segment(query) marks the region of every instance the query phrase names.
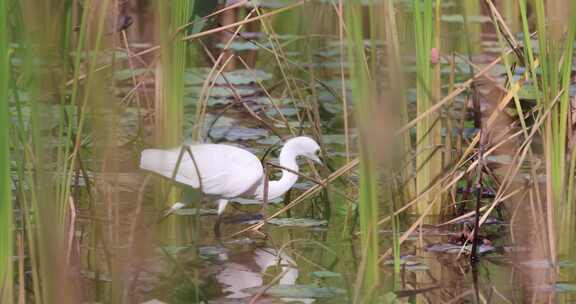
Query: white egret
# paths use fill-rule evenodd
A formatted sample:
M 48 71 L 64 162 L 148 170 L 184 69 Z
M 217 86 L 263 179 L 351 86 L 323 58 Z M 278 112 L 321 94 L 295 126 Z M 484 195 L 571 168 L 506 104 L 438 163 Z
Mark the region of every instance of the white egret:
M 141 155 L 140 168 L 150 171 L 174 180 L 179 183 L 200 190 L 211 199 L 218 202 L 218 217 L 214 229 L 216 236 L 219 236 L 219 228 L 221 217 L 229 200 L 238 197 L 260 200 L 264 199 L 265 180 L 263 167 L 259 159 L 252 153 L 240 148 L 223 144 L 196 144 L 188 146 L 191 153 L 182 152 L 182 148 L 168 150 L 148 149 L 144 150 Z M 303 156 L 320 163 L 319 155 L 320 147 L 312 138 L 300 136 L 288 140 L 281 150 L 279 157 L 279 165 L 290 170 L 282 170 L 282 177 L 278 180 L 269 181 L 267 199 L 272 200 L 283 195 L 296 183 L 299 176 L 293 172 L 298 172 L 299 168 L 296 160 L 298 156 Z M 182 208 L 185 204 L 175 204 L 170 211 Z

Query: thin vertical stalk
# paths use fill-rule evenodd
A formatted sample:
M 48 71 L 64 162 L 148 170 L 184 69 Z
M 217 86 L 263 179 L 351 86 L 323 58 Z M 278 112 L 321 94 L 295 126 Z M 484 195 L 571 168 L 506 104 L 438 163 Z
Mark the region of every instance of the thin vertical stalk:
M 13 270 L 12 261 L 13 251 L 12 204 L 12 191 L 10 173 L 10 123 L 8 99 L 10 76 L 9 70 L 10 64 L 10 58 L 8 46 L 9 37 L 8 28 L 8 6 L 7 1 L 0 1 L 0 303 L 13 303 Z
M 433 45 L 433 11 L 432 0 L 414 0 L 414 19 L 417 75 L 417 114 L 420 115 L 428 110 L 432 105 L 431 91 L 433 76 L 432 77 L 431 53 Z M 419 121 L 416 126 L 416 190 L 418 194 L 423 193 L 427 190 L 431 183 L 433 177 L 432 166 L 430 159 L 435 150 L 433 146 L 434 144 L 434 137 L 430 129 L 434 120 L 432 116 L 427 116 Z M 429 200 L 432 196 L 429 194 L 425 194 L 417 205 L 417 212 L 420 214 L 426 210 Z
M 566 4 L 569 8 L 564 5 L 560 6 L 555 2 L 546 2 L 542 0 L 533 1 L 536 17 L 537 41 L 539 49 L 538 57 L 535 56 L 530 39 L 527 16 L 527 5 L 526 0 L 519 1 L 525 42 L 526 58 L 532 82 L 536 85 L 542 94 L 536 98 L 539 106 L 549 106 L 555 98 L 558 92 L 562 92 L 558 103 L 554 105 L 543 128 L 544 152 L 547 178 L 546 183 L 546 217 L 549 248 L 552 262 L 556 263 L 557 255 L 563 256 L 569 253 L 573 244 L 573 233 L 569 230 L 574 221 L 574 212 L 569 212 L 573 206 L 573 193 L 570 189 L 574 179 L 571 161 L 567 156 L 567 141 L 569 130 L 570 86 L 574 47 L 576 22 L 573 17 L 576 5 L 570 2 Z M 569 191 L 565 193 L 566 186 Z
M 364 303 L 371 303 L 376 301 L 375 288 L 379 283 L 378 250 L 378 200 L 379 188 L 378 167 L 375 155 L 368 142 L 375 139 L 366 137 L 374 109 L 374 97 L 371 91 L 371 83 L 370 72 L 366 69 L 367 65 L 363 41 L 363 27 L 361 6 L 349 4 L 346 10 L 347 14 L 348 36 L 348 57 L 351 64 L 352 93 L 356 104 L 358 121 L 362 122 L 359 143 L 359 148 L 361 157 L 360 168 L 359 212 L 362 252 L 366 253 L 363 258 L 364 271 L 360 272 L 362 286 L 357 286 L 357 293 L 362 294 Z
M 344 12 L 344 7 L 343 0 L 339 0 L 338 5 L 339 30 L 340 46 L 340 51 L 341 55 L 340 62 L 341 89 L 342 101 L 342 116 L 344 124 L 345 147 L 346 155 L 346 163 L 349 163 L 350 159 L 350 142 L 348 114 L 347 89 L 346 84 L 345 67 L 344 63 L 346 59 L 345 58 L 345 42 L 344 31 L 345 27 Z
M 390 72 L 389 76 L 391 88 L 393 88 L 393 94 L 398 101 L 398 106 L 400 114 L 400 123 L 403 125 L 410 121 L 408 114 L 408 101 L 405 92 L 406 86 L 403 68 L 399 35 L 399 28 L 396 19 L 396 8 L 393 1 L 386 1 L 385 16 L 385 24 L 388 50 L 389 54 L 387 62 Z M 410 200 L 416 192 L 414 178 L 412 178 L 413 170 L 412 166 L 405 166 L 404 173 L 401 181 L 403 186 L 402 192 L 404 200 Z M 406 159 L 411 163 L 412 153 L 410 133 L 407 132 L 400 138 L 402 150 L 402 154 L 409 155 Z
M 189 21 L 192 14 L 191 9 L 196 1 L 180 0 L 167 2 L 158 2 L 158 8 L 160 31 L 160 59 L 157 66 L 156 79 L 156 102 L 155 106 L 156 114 L 156 144 L 169 149 L 182 144 L 182 136 L 184 88 L 184 73 L 186 66 L 186 53 L 188 42 L 181 39 L 187 32 L 178 30 Z M 159 197 L 166 197 L 165 193 L 169 193 L 168 200 L 158 200 L 160 210 L 178 200 L 180 194 L 172 187 L 172 183 L 162 182 L 159 188 Z M 178 232 L 177 218 L 169 218 L 164 225 L 164 230 L 170 238 L 180 238 L 182 234 Z

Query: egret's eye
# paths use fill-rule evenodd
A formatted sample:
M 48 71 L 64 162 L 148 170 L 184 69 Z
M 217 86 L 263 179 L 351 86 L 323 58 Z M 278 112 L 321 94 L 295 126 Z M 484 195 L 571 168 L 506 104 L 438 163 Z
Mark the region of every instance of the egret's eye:
M 320 156 L 320 150 L 316 150 L 314 154 L 317 156 Z

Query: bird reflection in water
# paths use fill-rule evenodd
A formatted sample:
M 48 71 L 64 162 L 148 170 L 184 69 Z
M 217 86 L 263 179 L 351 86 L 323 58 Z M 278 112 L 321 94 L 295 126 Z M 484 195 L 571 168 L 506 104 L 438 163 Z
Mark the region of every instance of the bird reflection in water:
M 239 302 L 244 303 L 244 301 L 251 298 L 254 294 L 247 291 L 247 289 L 265 286 L 275 278 L 271 275 L 266 274 L 270 267 L 279 266 L 281 271 L 276 284 L 283 285 L 295 285 L 299 275 L 299 271 L 291 257 L 284 252 L 269 248 L 256 248 L 255 250 L 245 251 L 229 255 L 225 254 L 220 257 L 226 261 L 222 264 L 222 268 L 216 276 L 216 280 L 223 285 L 222 290 L 224 294 L 222 298 L 228 301 L 232 300 L 244 300 Z M 313 303 L 315 299 L 307 299 L 281 298 L 282 302 L 309 303 Z M 257 303 L 264 303 L 273 302 L 268 296 L 261 296 Z

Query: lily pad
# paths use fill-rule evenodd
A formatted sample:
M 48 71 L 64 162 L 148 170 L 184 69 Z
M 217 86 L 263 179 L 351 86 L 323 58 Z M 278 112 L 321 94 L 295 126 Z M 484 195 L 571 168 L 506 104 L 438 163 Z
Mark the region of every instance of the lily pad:
M 127 69 L 119 70 L 114 72 L 114 79 L 118 81 L 124 81 L 143 74 L 146 72 L 146 68 L 140 68 L 136 69 Z
M 425 251 L 453 254 L 457 254 L 461 252 L 468 254 L 471 252 L 472 246 L 471 244 L 464 246 L 460 245 L 456 245 L 448 243 L 437 243 L 439 244 L 434 244 L 427 247 Z M 496 249 L 492 245 L 482 244 L 478 247 L 478 254 L 482 254 L 494 251 Z
M 236 86 L 233 88 L 226 86 L 215 86 L 217 87 L 212 87 L 208 93 L 208 98 L 233 98 L 237 95 L 241 97 L 254 96 L 260 92 L 254 87 Z M 195 98 L 191 98 L 190 100 L 194 104 L 196 104 L 199 96 L 201 97 L 203 88 L 200 86 L 185 87 L 185 94 L 192 97 L 197 97 Z
M 246 85 L 267 80 L 272 79 L 272 74 L 259 70 L 254 70 L 241 69 L 223 73 L 211 78 L 210 81 L 217 86 L 232 85 Z M 185 72 L 184 81 L 186 85 L 202 86 L 205 82 L 211 70 L 207 68 L 197 68 L 195 69 L 190 69 Z
M 307 122 L 302 123 L 298 121 L 293 120 L 288 122 L 288 125 L 293 128 L 298 129 L 302 127 L 303 128 L 309 128 L 311 123 Z M 274 127 L 279 128 L 285 128 L 287 127 L 285 123 L 281 122 L 283 123 L 276 123 L 275 122 Z
M 256 142 L 259 144 L 265 145 L 267 146 L 277 144 L 281 145 L 282 144 L 282 140 L 277 136 L 276 135 L 272 135 L 262 139 L 260 139 Z
M 311 272 L 309 275 L 315 278 L 323 279 L 330 278 L 342 277 L 342 274 L 330 271 L 314 271 L 316 272 Z
M 345 135 L 343 134 L 328 134 L 321 137 L 324 144 L 330 145 L 334 144 L 339 145 L 344 145 L 346 141 L 345 140 Z M 351 141 L 357 136 L 353 134 L 352 134 L 349 139 Z
M 301 218 L 274 218 L 267 221 L 267 223 L 278 226 L 285 227 L 295 227 L 308 228 L 324 226 L 329 223 L 325 220 L 320 220 Z M 251 220 L 243 222 L 245 224 L 255 224 L 260 222 L 262 220 Z
M 416 272 L 421 271 L 425 271 L 429 270 L 429 267 L 414 259 L 418 259 L 418 257 L 411 255 L 400 256 L 400 265 L 406 269 L 406 270 Z M 385 265 L 394 265 L 394 259 L 390 259 L 384 262 Z
M 559 262 L 559 267 L 562 268 L 572 268 L 576 267 L 576 261 L 566 260 Z
M 342 108 L 343 108 L 341 103 L 337 103 L 335 100 L 331 102 L 321 102 L 322 109 L 331 114 L 339 114 L 342 112 Z
M 263 293 L 269 295 L 278 297 L 293 298 L 329 298 L 340 295 L 344 295 L 346 293 L 344 289 L 333 287 L 319 287 L 312 285 L 278 285 L 267 289 L 264 287 L 249 288 L 242 290 L 248 293 L 253 294 Z
M 555 284 L 555 286 L 556 292 L 561 293 L 576 293 L 576 284 L 572 283 L 564 282 L 559 282 Z
M 199 255 L 204 258 L 207 258 L 222 257 L 227 255 L 227 251 L 224 247 L 214 246 L 206 246 L 204 247 L 200 247 L 198 250 Z
M 259 104 L 268 105 L 272 106 L 272 102 L 277 106 L 281 108 L 283 106 L 299 106 L 302 104 L 298 102 L 294 102 L 294 100 L 290 98 L 273 97 L 272 101 L 268 96 L 258 96 L 260 97 L 251 98 L 250 100 L 254 102 Z
M 284 116 L 294 116 L 299 112 L 297 109 L 291 108 L 279 108 L 279 110 L 282 114 Z M 279 115 L 277 110 L 273 108 L 267 111 L 266 110 L 266 115 L 270 117 L 273 117 Z
M 541 97 L 541 93 L 535 86 L 531 85 L 523 85 L 518 92 L 518 97 L 521 99 L 532 100 L 536 100 L 540 95 Z
M 173 212 L 173 214 L 184 216 L 199 215 L 214 215 L 218 214 L 217 210 L 215 209 L 208 209 L 188 208 L 182 208 L 184 209 L 179 209 Z
M 131 107 L 129 108 L 125 108 L 123 112 L 120 114 L 119 125 L 119 133 L 117 137 L 118 145 L 121 146 L 133 141 L 138 134 L 138 130 L 140 126 L 140 117 L 142 117 L 146 114 L 146 110 Z
M 329 223 L 325 220 L 321 220 L 302 218 L 273 218 L 268 221 L 270 224 L 279 226 L 288 227 L 313 227 L 324 226 Z
M 210 136 L 215 139 L 224 139 L 228 141 L 249 140 L 253 140 L 268 136 L 268 131 L 263 129 L 250 128 L 240 127 L 231 127 L 229 128 L 213 128 L 210 132 Z
M 240 51 L 256 51 L 262 49 L 262 47 L 266 47 L 269 48 L 271 47 L 270 43 L 266 42 L 261 42 L 257 44 L 249 41 L 234 41 L 230 45 L 229 44 L 227 49 L 231 50 Z M 221 49 L 224 49 L 226 45 L 223 43 L 219 43 L 214 46 Z M 244 33 L 243 36 L 245 36 Z

